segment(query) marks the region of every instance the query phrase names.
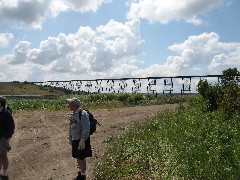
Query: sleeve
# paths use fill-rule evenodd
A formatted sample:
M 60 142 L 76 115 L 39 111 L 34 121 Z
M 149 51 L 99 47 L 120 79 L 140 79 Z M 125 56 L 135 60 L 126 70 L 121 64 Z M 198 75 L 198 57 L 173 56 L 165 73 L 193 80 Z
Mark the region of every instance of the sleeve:
M 71 138 L 71 126 L 69 124 L 68 131 L 68 138 Z
M 5 118 L 6 129 L 4 137 L 8 139 L 11 138 L 14 132 L 15 127 L 14 120 L 12 114 L 11 114 L 8 112 L 6 112 L 6 117 L 8 118 Z
M 82 111 L 81 124 L 82 128 L 81 129 L 81 138 L 85 139 L 86 141 L 89 137 L 90 133 L 90 125 L 88 113 L 86 111 Z

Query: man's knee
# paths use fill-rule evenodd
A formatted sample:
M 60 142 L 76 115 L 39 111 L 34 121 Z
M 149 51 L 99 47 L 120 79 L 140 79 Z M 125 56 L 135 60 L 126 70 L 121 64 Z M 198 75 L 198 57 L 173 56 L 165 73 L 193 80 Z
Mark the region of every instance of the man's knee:
M 0 154 L 0 161 L 2 162 L 7 160 L 8 158 L 7 157 L 7 153 L 3 153 L 5 154 Z

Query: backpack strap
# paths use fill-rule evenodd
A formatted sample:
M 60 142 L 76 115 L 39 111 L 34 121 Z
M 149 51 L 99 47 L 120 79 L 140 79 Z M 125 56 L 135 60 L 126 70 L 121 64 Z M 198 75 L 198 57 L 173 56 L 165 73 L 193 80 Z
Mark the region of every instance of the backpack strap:
M 81 128 L 82 130 L 82 111 L 84 110 L 80 109 L 78 113 L 79 113 L 79 117 Z
M 11 115 L 12 113 L 12 109 L 10 107 L 6 106 L 5 111 L 8 111 Z
M 83 119 L 82 118 L 82 111 L 84 110 L 80 109 L 78 113 L 79 113 L 79 120 Z
M 8 114 L 12 114 L 10 110 L 4 107 L 2 111 L 2 116 L 5 120 L 6 119 Z

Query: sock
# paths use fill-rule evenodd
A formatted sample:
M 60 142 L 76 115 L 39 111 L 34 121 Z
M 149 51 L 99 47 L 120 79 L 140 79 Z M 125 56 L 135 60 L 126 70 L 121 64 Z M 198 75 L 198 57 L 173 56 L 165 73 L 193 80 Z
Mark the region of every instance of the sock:
M 3 169 L 1 169 L 0 172 L 1 175 L 3 170 Z
M 2 174 L 3 176 L 7 176 L 7 170 L 2 170 Z
M 81 172 L 83 171 L 81 170 L 80 169 L 81 175 L 85 175 L 85 172 Z

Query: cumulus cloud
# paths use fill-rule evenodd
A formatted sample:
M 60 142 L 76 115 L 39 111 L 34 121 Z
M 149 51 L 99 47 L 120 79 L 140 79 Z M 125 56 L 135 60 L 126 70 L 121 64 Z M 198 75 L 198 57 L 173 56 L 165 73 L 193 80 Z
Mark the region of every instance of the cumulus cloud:
M 49 9 L 50 1 L 43 1 L 35 0 L 31 1 L 27 0 L 17 0 L 11 1 L 7 0 L 3 0 L 1 1 L 0 2 L 0 23 L 2 23 L 5 21 L 12 21 L 17 23 L 29 25 L 35 28 L 40 28 L 42 22 L 45 18 L 45 17 L 48 13 Z
M 152 1 L 146 0 L 134 0 L 130 2 L 129 3 L 130 9 L 127 15 L 129 19 L 135 18 L 146 19 L 151 22 L 159 22 L 163 24 L 165 24 L 173 20 L 183 20 L 189 23 L 193 24 L 198 25 L 203 23 L 203 20 L 199 16 L 217 7 L 222 4 L 224 0 L 184 0 L 178 1 L 180 0 L 150 0 Z
M 68 6 L 75 10 L 77 10 L 81 12 L 91 11 L 96 12 L 96 11 L 103 3 L 107 3 L 112 1 L 110 0 L 91 0 L 79 1 L 73 0 L 69 0 L 65 2 L 70 5 Z
M 1 72 L 0 73 L 0 80 L 3 81 L 8 81 L 8 79 L 7 75 Z
M 112 0 L 87 0 L 83 1 L 69 0 L 1 0 L 0 3 L 0 24 L 3 24 L 5 22 L 10 21 L 15 23 L 29 26 L 35 28 L 41 28 L 42 24 L 46 18 L 56 17 L 58 15 L 62 12 L 69 11 L 75 11 L 84 12 L 91 11 L 96 12 L 96 11 L 103 3 L 107 3 L 111 1 Z
M 14 47 L 13 52 L 10 56 L 11 56 L 11 63 L 14 64 L 20 64 L 24 63 L 27 59 L 29 52 L 31 43 L 26 41 L 21 41 Z
M 209 33 L 204 33 L 197 35 L 188 37 L 188 39 L 181 43 L 177 43 L 170 46 L 169 45 L 169 49 L 177 54 L 173 56 L 169 56 L 164 64 L 154 64 L 144 68 L 140 68 L 140 66 L 135 64 L 135 67 L 131 66 L 129 68 L 131 68 L 131 73 L 130 77 L 151 77 L 172 76 L 176 76 L 183 75 L 181 76 L 196 75 L 211 75 L 222 74 L 222 71 L 227 69 L 236 67 L 240 69 L 240 42 L 221 42 L 220 38 L 218 34 L 214 32 Z M 129 77 L 128 68 L 125 67 L 122 70 L 126 69 L 126 77 Z M 115 69 L 113 71 L 117 70 L 120 72 L 119 69 Z
M 237 67 L 240 70 L 240 42 L 222 42 L 218 34 L 214 32 L 204 33 L 198 35 L 190 36 L 183 42 L 170 45 L 168 49 L 176 54 L 172 56 L 169 56 L 164 64 L 154 64 L 149 66 L 145 66 L 144 62 L 138 60 L 139 56 L 144 55 L 140 48 L 143 41 L 141 37 L 139 28 L 140 24 L 140 20 L 132 20 L 128 22 L 122 23 L 112 20 L 110 20 L 107 24 L 99 26 L 95 29 L 88 27 L 80 27 L 77 32 L 70 34 L 65 34 L 61 33 L 55 37 L 49 37 L 45 40 L 40 42 L 39 47 L 33 49 L 30 42 L 26 41 L 20 41 L 16 44 L 11 53 L 0 57 L 2 71 L 0 77 L 3 80 L 8 79 L 15 80 L 15 71 L 22 75 L 16 80 L 30 81 L 53 80 L 64 80 L 88 78 L 111 78 L 134 77 L 174 76 L 183 75 L 198 75 L 221 74 L 224 69 Z M 3 71 L 7 68 L 7 72 Z
M 109 3 L 113 0 L 87 0 L 83 1 L 69 0 L 0 0 L 0 24 L 6 21 L 11 21 L 22 24 L 30 26 L 36 28 L 41 28 L 43 21 L 47 18 L 51 17 L 55 17 L 63 12 L 70 11 L 78 11 L 83 13 L 90 11 L 96 12 L 99 7 L 103 4 Z M 229 3 L 229 0 L 210 0 L 212 1 L 204 0 L 185 0 L 181 1 L 175 0 L 154 0 L 150 1 L 146 0 L 129 0 L 129 5 L 130 9 L 127 15 L 128 19 L 136 19 L 136 18 L 149 20 L 150 22 L 154 22 L 167 23 L 172 20 L 183 20 L 195 24 L 201 24 L 203 20 L 199 16 L 221 5 L 225 2 L 227 7 Z
M 23 41 L 18 42 L 13 49 L 11 54 L 4 56 L 10 64 L 17 65 L 30 64 L 34 66 L 40 66 L 46 71 L 64 73 L 87 74 L 93 74 L 97 75 L 104 74 L 112 74 L 112 70 L 122 64 L 131 65 L 137 64 L 136 57 L 142 54 L 139 45 L 142 43 L 139 26 L 140 24 L 139 20 L 133 20 L 125 23 L 125 24 L 111 20 L 105 25 L 101 25 L 94 30 L 89 27 L 80 27 L 76 33 L 66 35 L 61 33 L 56 37 L 48 37 L 48 39 L 41 41 L 38 48 L 31 48 L 31 42 Z M 120 72 L 118 68 L 113 71 L 116 72 Z
M 203 33 L 197 36 L 191 36 L 186 40 L 183 43 L 175 44 L 169 47 L 169 49 L 177 53 L 177 56 L 172 56 L 168 57 L 167 62 L 168 65 L 176 64 L 180 71 L 178 73 L 182 75 L 194 75 L 205 74 L 203 75 L 212 74 L 221 74 L 222 71 L 228 68 L 236 67 L 240 68 L 239 54 L 240 50 L 240 42 L 233 43 L 229 43 L 221 42 L 218 34 L 213 32 L 210 33 Z
M 31 80 L 29 79 L 33 80 L 32 76 L 31 75 L 34 71 L 35 70 L 31 67 L 33 66 L 26 65 L 22 66 L 9 64 L 9 59 L 12 59 L 8 56 L 1 57 L 0 55 L 1 68 L 0 77 L 0 81 L 13 81 L 15 80 L 20 81 L 24 82 L 22 81 Z
M 9 42 L 14 38 L 14 35 L 10 33 L 0 33 L 0 48 L 7 48 L 9 46 Z

